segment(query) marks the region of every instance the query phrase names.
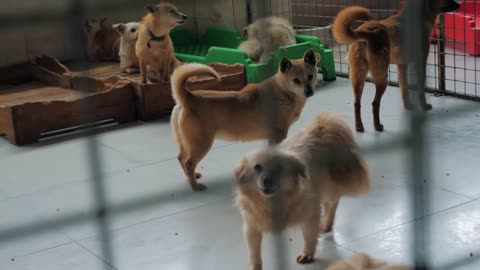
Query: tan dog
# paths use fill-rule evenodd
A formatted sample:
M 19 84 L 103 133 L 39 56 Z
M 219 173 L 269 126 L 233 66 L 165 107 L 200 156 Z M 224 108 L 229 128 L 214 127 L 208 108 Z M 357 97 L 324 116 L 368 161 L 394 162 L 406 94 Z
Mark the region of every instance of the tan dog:
M 292 45 L 296 43 L 295 32 L 293 28 L 287 20 L 279 17 L 266 17 L 258 20 L 244 29 L 244 33 L 248 39 L 240 44 L 239 49 L 245 51 L 249 57 L 255 62 L 265 62 L 275 50 L 282 46 Z
M 364 7 L 354 6 L 343 9 L 337 16 L 333 25 L 333 33 L 336 40 L 343 44 L 352 44 L 348 56 L 350 67 L 350 78 L 354 92 L 354 98 L 356 130 L 360 132 L 365 131 L 361 117 L 361 101 L 365 80 L 370 70 L 376 88 L 376 92 L 373 104 L 374 126 L 377 131 L 383 131 L 384 127 L 380 120 L 380 103 L 387 86 L 387 74 L 389 64 L 398 64 L 398 78 L 401 90 L 404 108 L 409 110 L 413 109 L 409 96 L 407 82 L 407 64 L 412 63 L 404 55 L 403 45 L 400 36 L 403 31 L 401 20 L 403 20 L 403 10 L 397 14 L 382 20 L 371 20 L 371 12 Z M 424 33 L 423 50 L 425 57 L 422 67 L 425 67 L 430 45 L 430 34 L 433 28 L 437 15 L 441 12 L 455 11 L 459 6 L 456 2 L 449 0 L 426 0 L 428 8 L 422 13 L 423 24 L 419 25 Z M 429 110 L 433 107 L 427 103 L 424 91 L 417 91 L 419 96 L 420 104 L 425 110 Z M 357 20 L 368 20 L 352 31 L 352 24 Z M 424 82 L 424 78 L 419 78 Z
M 384 262 L 378 261 L 373 259 L 365 254 L 355 254 L 350 261 L 340 261 L 335 263 L 326 269 L 329 270 L 410 270 L 411 268 L 405 266 L 397 265 L 390 265 Z
M 117 30 L 121 36 L 120 50 L 119 48 L 120 65 L 121 69 L 126 73 L 139 73 L 139 68 L 138 59 L 135 53 L 135 46 L 138 36 L 138 29 L 140 25 L 138 22 L 131 22 L 127 23 L 121 23 L 113 25 L 113 28 Z
M 316 55 L 311 49 L 304 54 L 304 59 L 291 61 L 286 58 L 282 59 L 278 73 L 269 79 L 260 84 L 250 84 L 240 91 L 188 91 L 185 84 L 191 76 L 207 74 L 219 78 L 218 74 L 210 67 L 198 64 L 189 64 L 179 67 L 172 76 L 172 87 L 174 98 L 177 104 L 173 110 L 171 122 L 173 134 L 180 148 L 178 159 L 193 190 L 202 190 L 207 189 L 204 185 L 197 183 L 196 179 L 202 176 L 195 171 L 197 165 L 209 151 L 216 137 L 234 141 L 250 141 L 268 138 L 271 143 L 281 142 L 286 136 L 291 125 L 298 119 L 308 97 L 312 96 L 317 80 Z
M 93 17 L 85 21 L 85 30 L 87 38 L 87 46 L 88 56 L 89 60 L 94 61 L 98 60 L 109 61 L 119 61 L 119 54 L 120 40 L 121 36 L 113 27 L 105 25 L 107 18 L 105 17 Z
M 298 263 L 312 263 L 316 248 L 318 233 L 326 233 L 332 230 L 336 211 L 340 198 L 345 195 L 355 195 L 368 191 L 370 187 L 367 166 L 360 155 L 352 133 L 347 124 L 326 112 L 318 115 L 313 123 L 302 131 L 284 141 L 275 149 L 267 149 L 254 152 L 243 157 L 235 169 L 237 192 L 236 205 L 240 210 L 245 224 L 244 229 L 249 252 L 250 270 L 262 270 L 261 250 L 262 234 L 265 232 L 280 231 L 293 226 L 300 226 L 304 237 L 304 248 L 297 258 Z M 280 214 L 273 217 L 275 212 Z
M 169 3 L 161 3 L 156 5 L 150 5 L 146 7 L 148 13 L 143 18 L 139 29 L 138 40 L 136 44 L 136 53 L 139 60 L 140 69 L 143 83 L 147 83 L 147 77 L 152 82 L 165 81 L 169 81 L 174 69 L 181 64 L 175 57 L 173 43 L 169 35 L 171 30 L 177 26 L 185 23 L 187 16 L 179 12 L 175 6 Z

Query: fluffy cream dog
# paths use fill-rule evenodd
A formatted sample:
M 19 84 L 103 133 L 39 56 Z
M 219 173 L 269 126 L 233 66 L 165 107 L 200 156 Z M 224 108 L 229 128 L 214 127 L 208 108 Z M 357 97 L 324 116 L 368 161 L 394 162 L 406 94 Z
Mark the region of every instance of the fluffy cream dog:
M 279 17 L 269 17 L 258 20 L 244 29 L 244 33 L 248 39 L 240 44 L 239 49 L 245 51 L 249 57 L 255 62 L 264 62 L 271 54 L 275 50 L 282 46 L 292 45 L 296 43 L 295 32 L 293 28 L 287 20 Z
M 298 263 L 311 263 L 315 253 L 318 233 L 326 233 L 332 230 L 335 214 L 340 198 L 345 195 L 355 195 L 368 191 L 370 187 L 367 166 L 360 155 L 351 131 L 347 124 L 330 114 L 323 113 L 318 115 L 313 123 L 304 130 L 285 140 L 275 149 L 265 149 L 254 152 L 243 157 L 235 169 L 237 191 L 236 204 L 240 211 L 244 220 L 245 235 L 249 250 L 250 270 L 262 270 L 261 249 L 262 236 L 263 232 L 279 231 L 292 226 L 300 226 L 304 237 L 304 248 L 297 258 Z M 275 222 L 271 222 L 274 211 L 281 214 L 275 216 Z
M 117 30 L 120 33 L 121 37 L 119 53 L 120 61 L 120 66 L 122 70 L 126 73 L 139 73 L 139 68 L 138 59 L 135 53 L 135 44 L 137 40 L 138 36 L 138 30 L 141 23 L 135 22 L 130 22 L 125 24 L 121 23 L 113 25 L 113 28 Z

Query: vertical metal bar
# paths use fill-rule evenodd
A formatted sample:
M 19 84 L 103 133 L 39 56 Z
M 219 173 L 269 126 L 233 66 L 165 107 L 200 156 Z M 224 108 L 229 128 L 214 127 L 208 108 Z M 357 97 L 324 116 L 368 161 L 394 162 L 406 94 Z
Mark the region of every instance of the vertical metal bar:
M 445 47 L 445 25 L 444 14 L 440 14 L 439 19 L 438 27 L 437 52 L 437 57 L 438 87 L 438 91 L 443 92 L 447 91 L 446 90 L 446 71 L 445 65 L 446 67 L 445 54 L 446 54 Z
M 428 225 L 428 220 L 423 218 L 428 207 L 429 199 L 427 175 L 427 141 L 425 140 L 426 114 L 421 110 L 415 110 L 409 114 L 410 138 L 410 153 L 409 168 L 411 172 L 410 179 L 411 208 L 415 218 L 420 218 L 413 223 L 413 232 L 411 236 L 412 245 L 411 249 L 414 260 L 415 269 L 428 269 L 428 261 L 427 254 L 429 254 L 429 240 L 427 231 Z M 425 84 L 426 66 L 424 60 L 426 56 L 423 48 L 425 40 L 430 38 L 430 33 L 425 33 L 419 25 L 423 25 L 422 19 L 423 19 L 428 7 L 428 1 L 407 1 L 405 13 L 402 18 L 402 23 L 404 26 L 402 33 L 402 37 L 403 46 L 406 50 L 404 55 L 407 61 L 412 64 L 415 69 L 415 81 L 407 85 L 415 85 L 415 88 L 418 92 L 416 96 L 419 100 L 419 93 L 425 92 Z
M 102 163 L 101 154 L 98 145 L 98 141 L 95 135 L 91 134 L 87 139 L 86 143 L 87 153 L 87 163 L 90 169 L 90 174 L 92 192 L 95 196 L 95 206 L 97 213 L 97 219 L 100 236 L 101 246 L 101 257 L 105 263 L 105 269 L 111 269 L 113 263 L 113 259 L 110 232 L 109 233 L 108 213 L 106 212 L 107 204 L 103 173 L 101 172 Z M 81 70 L 88 70 L 89 65 L 87 59 L 87 54 L 86 41 L 84 35 L 80 34 L 84 26 L 83 22 L 86 18 L 85 7 L 82 0 L 73 0 L 71 3 L 70 14 L 71 40 L 72 38 L 73 51 L 79 53 L 74 57 Z M 83 115 L 85 122 L 93 119 L 94 111 L 93 105 L 86 100 L 83 105 Z M 85 79 L 80 81 L 81 89 L 90 89 L 94 86 Z M 87 71 L 83 76 L 89 75 Z

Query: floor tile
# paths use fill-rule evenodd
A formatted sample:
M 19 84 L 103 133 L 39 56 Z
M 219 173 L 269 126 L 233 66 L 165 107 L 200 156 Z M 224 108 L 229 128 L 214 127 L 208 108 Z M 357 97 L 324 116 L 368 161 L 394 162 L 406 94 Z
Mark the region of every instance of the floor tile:
M 16 196 L 46 189 L 69 182 L 82 180 L 86 180 L 91 176 L 90 171 L 90 164 L 86 145 L 87 139 L 76 139 L 74 140 L 68 140 L 57 144 L 35 145 L 11 150 L 15 146 L 11 146 L 8 156 L 1 159 L 0 168 L 2 179 L 2 190 L 10 196 Z M 103 172 L 107 173 L 140 165 L 132 160 L 118 152 L 101 145 L 100 144 L 98 149 L 101 160 L 100 167 Z
M 460 259 L 473 260 L 469 254 L 477 256 L 480 251 L 478 244 L 480 237 L 480 202 L 476 201 L 441 212 L 428 217 L 428 227 L 423 229 L 427 232 L 429 240 L 426 241 L 427 253 L 434 267 L 439 267 L 447 263 Z M 413 264 L 413 257 L 411 256 L 413 243 L 411 238 L 414 228 L 414 223 L 409 223 L 370 236 L 341 246 L 356 252 L 366 252 L 373 256 L 393 262 Z M 417 220 L 415 223 L 425 227 L 423 220 Z M 474 268 L 463 268 L 466 269 L 476 269 Z
M 161 219 L 114 232 L 113 239 L 116 261 L 112 263 L 117 269 L 158 269 L 159 264 L 164 269 L 207 269 L 211 270 L 220 269 L 247 269 L 246 248 L 243 238 L 242 227 L 242 221 L 237 210 L 232 207 L 231 200 L 226 200 L 219 203 L 212 204 L 199 208 L 194 211 L 189 211 Z M 285 262 L 289 269 L 320 269 L 335 259 L 349 257 L 351 253 L 326 241 L 320 241 L 316 265 L 304 268 L 299 266 L 295 263 L 296 255 L 302 244 L 300 233 L 287 232 L 284 239 L 284 243 L 286 247 Z M 263 256 L 266 269 L 270 269 L 275 263 L 274 248 L 271 237 L 266 237 L 263 247 Z M 97 255 L 101 247 L 98 239 L 89 239 L 80 243 Z
M 29 255 L 17 258 L 13 261 L 2 263 L 2 269 L 7 270 L 68 270 L 106 270 L 113 269 L 98 258 L 75 243 L 71 243 Z
M 26 255 L 37 251 L 50 248 L 71 242 L 65 235 L 57 231 L 46 232 L 38 234 L 25 235 L 23 231 L 19 231 L 17 234 L 18 238 L 0 239 L 0 261 L 9 261 L 13 258 Z M 7 230 L 14 230 L 37 223 L 45 218 L 38 212 L 34 206 L 25 202 L 7 200 L 0 202 L 0 213 L 2 213 L 2 217 L 0 220 L 0 232 Z M 0 266 L 4 264 L 0 262 Z M 10 233 L 9 237 L 13 235 Z

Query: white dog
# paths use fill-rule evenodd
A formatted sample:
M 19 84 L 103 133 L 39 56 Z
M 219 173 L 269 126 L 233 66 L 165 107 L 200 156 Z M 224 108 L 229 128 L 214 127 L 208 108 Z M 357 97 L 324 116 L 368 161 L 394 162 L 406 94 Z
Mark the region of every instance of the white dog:
M 123 71 L 130 74 L 139 72 L 139 62 L 135 52 L 135 44 L 138 37 L 138 30 L 141 23 L 135 22 L 130 22 L 125 24 L 121 23 L 113 25 L 113 28 L 117 30 L 121 34 L 121 39 L 119 52 L 120 60 L 120 66 Z

